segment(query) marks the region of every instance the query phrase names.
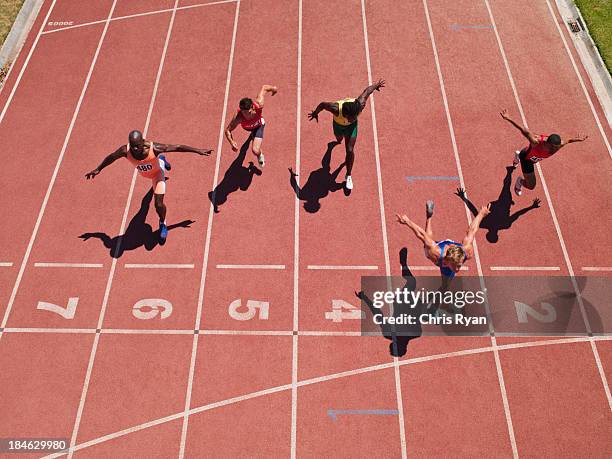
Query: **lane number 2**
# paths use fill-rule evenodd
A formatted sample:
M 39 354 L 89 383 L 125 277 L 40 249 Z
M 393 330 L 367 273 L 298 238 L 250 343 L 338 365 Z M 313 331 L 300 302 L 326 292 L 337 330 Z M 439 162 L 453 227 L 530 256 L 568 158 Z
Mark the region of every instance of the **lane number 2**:
M 517 317 L 519 323 L 528 323 L 528 316 L 530 316 L 540 323 L 551 323 L 555 321 L 557 317 L 556 309 L 549 303 L 541 303 L 544 313 L 537 310 L 526 304 L 517 301 L 513 301 L 516 309 Z

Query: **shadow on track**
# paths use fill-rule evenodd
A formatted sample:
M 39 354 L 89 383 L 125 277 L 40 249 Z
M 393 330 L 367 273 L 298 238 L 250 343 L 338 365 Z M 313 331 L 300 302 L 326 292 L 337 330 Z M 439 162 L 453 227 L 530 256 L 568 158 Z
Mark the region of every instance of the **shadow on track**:
M 511 207 L 515 204 L 512 198 L 511 186 L 512 180 L 512 174 L 515 168 L 509 165 L 506 169 L 506 174 L 503 181 L 503 187 L 497 200 L 491 202 L 491 210 L 490 214 L 484 217 L 479 228 L 487 229 L 486 238 L 489 243 L 497 243 L 499 239 L 498 231 L 509 229 L 517 219 L 531 210 L 541 207 L 539 198 L 534 199 L 532 204 L 510 215 Z M 466 197 L 465 192 L 462 188 L 458 188 L 455 194 L 464 201 L 474 217 L 478 214 L 478 210 L 474 204 Z
M 341 170 L 345 165 L 345 163 L 340 164 L 337 169 L 331 172 L 331 157 L 333 148 L 339 144 L 334 141 L 329 143 L 321 162 L 322 167 L 311 172 L 306 182 L 301 189 L 296 182 L 297 175 L 289 167 L 290 177 L 290 184 L 296 195 L 300 200 L 304 201 L 304 209 L 310 213 L 315 213 L 320 210 L 321 206 L 320 200 L 326 197 L 331 192 L 335 192 L 344 188 L 344 183 L 337 183 L 336 180 Z
M 110 256 L 114 258 L 120 258 L 125 251 L 135 250 L 143 245 L 147 251 L 153 250 L 159 243 L 159 230 L 153 231 L 151 225 L 146 223 L 146 219 L 153 196 L 152 188 L 142 199 L 141 206 L 139 210 L 130 221 L 123 235 L 111 237 L 107 234 L 102 232 L 97 232 L 85 233 L 79 236 L 84 241 L 94 238 L 100 239 L 104 246 L 109 249 Z M 167 227 L 169 231 L 179 227 L 184 228 L 188 228 L 195 221 L 189 220 L 185 220 Z
M 401 357 L 405 355 L 410 341 L 422 335 L 422 327 L 417 319 L 414 325 L 407 324 L 397 325 L 381 324 L 380 327 L 382 335 L 391 342 L 389 346 L 390 355 L 397 357 Z M 402 290 L 414 291 L 416 288 L 416 279 L 411 272 L 407 264 L 407 248 L 402 248 L 399 253 L 400 263 L 402 270 L 402 276 L 405 281 L 404 286 L 399 288 Z M 393 317 L 402 317 L 402 315 L 417 317 L 423 312 L 424 305 L 420 305 L 416 308 L 411 308 L 409 304 L 395 302 L 393 306 Z M 362 291 L 354 293 L 365 304 L 373 315 L 381 312 L 379 309 L 375 308 L 371 299 Z
M 249 162 L 248 168 L 243 165 L 250 143 L 254 139 L 250 135 L 240 149 L 238 155 L 226 171 L 223 178 L 213 191 L 208 192 L 208 197 L 214 207 L 215 213 L 220 213 L 219 206 L 227 202 L 228 197 L 230 194 L 239 190 L 246 191 L 251 184 L 254 175 L 261 175 L 262 171 L 257 168 L 253 162 Z

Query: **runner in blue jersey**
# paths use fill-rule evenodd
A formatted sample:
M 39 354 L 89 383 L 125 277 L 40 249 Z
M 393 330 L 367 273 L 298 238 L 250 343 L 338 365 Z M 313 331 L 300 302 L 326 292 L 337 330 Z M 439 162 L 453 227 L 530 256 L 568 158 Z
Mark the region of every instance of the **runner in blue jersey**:
M 412 221 L 405 215 L 397 215 L 398 222 L 409 227 L 424 244 L 425 253 L 426 257 L 439 267 L 443 280 L 443 285 L 447 286 L 466 261 L 473 257 L 473 243 L 475 235 L 483 218 L 490 213 L 490 204 L 483 206 L 468 228 L 466 235 L 461 243 L 448 239 L 437 241 L 434 239 L 431 220 L 433 216 L 434 205 L 433 201 L 427 201 L 426 206 L 426 221 L 425 230 Z

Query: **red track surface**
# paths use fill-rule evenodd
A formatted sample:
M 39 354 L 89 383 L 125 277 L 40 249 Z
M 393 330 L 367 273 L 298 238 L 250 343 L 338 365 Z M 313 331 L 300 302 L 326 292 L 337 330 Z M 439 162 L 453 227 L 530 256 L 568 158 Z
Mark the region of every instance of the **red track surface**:
M 478 206 L 496 199 L 512 152 L 525 142 L 497 114 L 504 107 L 520 120 L 519 102 L 529 127 L 537 132 L 586 133 L 590 138 L 542 164 L 537 189 L 515 200 L 517 210 L 539 196 L 543 206 L 525 214 L 493 244 L 478 232 L 478 258 L 468 263 L 469 275 L 547 275 L 551 271 L 493 271 L 491 267 L 549 267 L 554 275 L 585 275 L 584 267 L 609 267 L 610 149 L 611 132 L 578 58 L 571 49 L 604 131 L 599 129 L 554 21 L 558 21 L 571 48 L 571 40 L 559 16 L 553 17 L 546 0 L 428 2 L 360 1 L 228 1 L 204 6 L 195 0 L 167 0 L 94 0 L 47 0 L 1 93 L 0 143 L 4 152 L 0 261 L 13 265 L 0 267 L 0 405 L 0 437 L 59 437 L 71 439 L 76 457 L 187 457 L 462 456 L 612 456 L 612 419 L 608 383 L 612 378 L 612 342 L 607 339 L 422 337 L 411 342 L 406 356 L 393 360 L 386 339 L 358 337 L 359 321 L 333 322 L 324 318 L 334 299 L 353 303 L 363 275 L 399 275 L 398 252 L 407 246 L 410 266 L 428 265 L 417 241 L 394 221 L 397 211 L 421 218 L 425 199 L 437 200 L 434 231 L 442 238 L 460 238 L 468 225 L 463 203 L 451 194 L 460 182 L 438 181 L 408 183 L 405 176 L 462 176 L 471 200 Z M 332 136 L 330 117 L 322 115 L 318 124 L 305 118 L 319 101 L 359 94 L 367 82 L 382 77 L 388 86 L 372 98 L 360 121 L 352 194 L 337 191 L 320 200 L 320 211 L 308 214 L 290 187 L 288 166 L 298 170 L 302 187 L 317 168 Z M 171 230 L 165 247 L 154 244 L 155 210 L 139 212 L 150 183 L 134 176 L 125 163 L 116 163 L 90 183 L 83 176 L 138 127 L 152 140 L 215 148 L 215 157 L 173 153 L 167 199 L 169 224 L 194 221 Z M 278 95 L 267 99 L 264 149 L 268 163 L 260 177 L 232 164 L 235 157 L 220 135 L 241 96 L 254 96 L 263 82 L 280 86 Z M 227 311 L 235 300 L 269 302 L 269 319 L 234 320 Z M 168 318 L 137 319 L 131 307 L 144 297 L 171 301 L 173 309 Z M 79 300 L 73 319 L 36 308 L 39 300 L 65 306 L 71 297 Z M 328 417 L 328 410 L 399 410 L 401 415 Z M 114 238 L 126 233 L 120 258 L 100 238 L 78 239 L 79 235 L 98 232 Z M 206 194 L 216 186 L 232 191 L 214 214 Z M 92 263 L 96 268 L 40 267 L 36 263 Z M 491 25 L 490 7 L 500 40 L 493 29 L 453 29 L 453 25 Z M 344 145 L 333 149 L 331 170 L 344 160 Z M 182 268 L 139 269 L 135 264 L 181 264 Z M 246 190 L 232 188 L 228 170 L 241 176 Z M 218 265 L 275 265 L 266 269 L 224 269 Z M 73 22 L 74 27 L 54 32 L 48 22 Z M 371 269 L 310 269 L 319 266 L 375 266 Z M 514 94 L 502 49 L 516 90 Z

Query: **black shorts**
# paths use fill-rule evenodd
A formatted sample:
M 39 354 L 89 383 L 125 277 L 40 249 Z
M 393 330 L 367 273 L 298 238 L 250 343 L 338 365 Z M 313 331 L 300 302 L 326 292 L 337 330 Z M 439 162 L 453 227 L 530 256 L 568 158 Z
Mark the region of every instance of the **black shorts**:
M 523 173 L 534 173 L 534 163 L 530 160 L 526 159 L 526 155 L 528 154 L 529 150 L 528 148 L 523 148 L 519 154 L 521 169 Z
M 263 139 L 264 133 L 265 124 L 262 124 L 257 128 L 248 131 L 253 138 L 259 138 Z

